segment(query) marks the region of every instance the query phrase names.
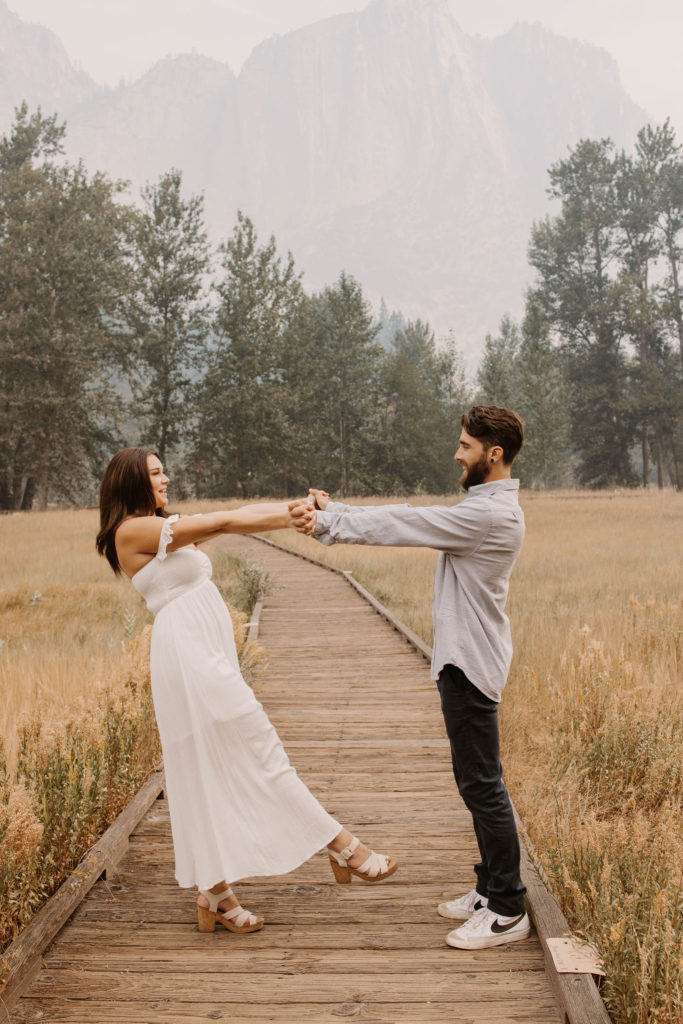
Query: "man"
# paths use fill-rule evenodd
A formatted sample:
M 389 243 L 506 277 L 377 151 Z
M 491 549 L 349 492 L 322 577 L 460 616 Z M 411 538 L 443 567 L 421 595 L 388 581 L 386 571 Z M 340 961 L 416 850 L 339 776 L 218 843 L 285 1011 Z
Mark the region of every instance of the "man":
M 520 877 L 520 849 L 511 803 L 501 776 L 497 708 L 509 670 L 512 654 L 509 622 L 504 612 L 510 575 L 524 537 L 524 517 L 518 502 L 519 481 L 511 478 L 511 466 L 523 443 L 523 423 L 513 411 L 495 406 L 475 406 L 461 418 L 462 429 L 455 459 L 464 469 L 459 482 L 468 495 L 458 506 L 413 507 L 409 505 L 356 507 L 330 501 L 325 491 L 311 490 L 318 510 L 313 534 L 322 544 L 345 543 L 432 547 L 441 551 L 436 571 L 433 610 L 434 638 L 432 677 L 437 681 L 458 791 L 472 815 L 481 858 L 475 866 L 476 886 L 471 892 L 439 905 L 438 913 L 445 918 L 465 922 L 448 934 L 447 943 L 458 948 L 477 949 L 527 938 L 530 927 L 523 900 L 525 890 Z

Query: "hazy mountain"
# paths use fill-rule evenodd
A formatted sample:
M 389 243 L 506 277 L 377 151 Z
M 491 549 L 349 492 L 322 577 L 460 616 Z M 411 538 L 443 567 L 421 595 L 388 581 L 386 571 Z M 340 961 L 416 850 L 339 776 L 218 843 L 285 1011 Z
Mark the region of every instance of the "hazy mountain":
M 70 111 L 83 102 L 95 96 L 100 90 L 88 75 L 74 68 L 63 46 L 55 34 L 39 25 L 26 24 L 10 11 L 5 3 L 0 2 L 0 126 L 4 132 L 12 122 L 14 109 L 25 98 L 32 108 L 42 104 L 46 113 Z
M 28 98 L 68 118 L 70 150 L 91 165 L 140 185 L 173 165 L 182 168 L 188 189 L 205 191 L 211 234 L 216 240 L 231 232 L 237 207 L 250 214 L 262 236 L 275 232 L 280 248 L 291 248 L 311 287 L 331 282 L 343 268 L 356 276 L 377 305 L 382 294 L 390 307 L 430 320 L 442 334 L 450 329 L 465 347 L 478 347 L 505 311 L 519 312 L 527 276 L 526 249 L 532 219 L 545 211 L 546 168 L 581 137 L 610 135 L 627 146 L 647 117 L 622 90 L 615 63 L 601 50 L 551 34 L 538 25 L 519 25 L 495 41 L 467 37 L 454 22 L 445 0 L 374 0 L 364 11 L 333 17 L 260 44 L 235 78 L 225 64 L 192 55 L 162 61 L 134 85 L 101 91 L 70 67 L 60 44 L 45 30 L 23 25 L 0 6 L 4 51 L 29 77 L 3 80 L 0 100 Z

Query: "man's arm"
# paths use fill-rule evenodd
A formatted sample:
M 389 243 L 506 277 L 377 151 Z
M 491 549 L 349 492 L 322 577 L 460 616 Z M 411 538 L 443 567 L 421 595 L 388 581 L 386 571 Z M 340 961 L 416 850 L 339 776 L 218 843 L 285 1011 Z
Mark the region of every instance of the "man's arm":
M 316 524 L 312 535 L 323 544 L 348 543 L 388 546 L 430 547 L 460 555 L 469 554 L 477 548 L 487 533 L 490 521 L 490 513 L 487 507 L 474 502 L 465 501 L 455 507 L 439 506 L 417 507 L 401 505 L 367 507 L 345 506 L 334 503 L 325 510 L 316 512 Z

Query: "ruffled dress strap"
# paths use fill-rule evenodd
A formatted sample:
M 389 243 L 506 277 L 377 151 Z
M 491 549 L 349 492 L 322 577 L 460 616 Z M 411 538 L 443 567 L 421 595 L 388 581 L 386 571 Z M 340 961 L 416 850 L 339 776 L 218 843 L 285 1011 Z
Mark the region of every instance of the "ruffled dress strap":
M 156 557 L 161 561 L 165 560 L 167 556 L 167 547 L 172 542 L 173 536 L 173 531 L 172 526 L 179 518 L 179 514 L 174 514 L 164 519 L 159 541 L 158 549 Z

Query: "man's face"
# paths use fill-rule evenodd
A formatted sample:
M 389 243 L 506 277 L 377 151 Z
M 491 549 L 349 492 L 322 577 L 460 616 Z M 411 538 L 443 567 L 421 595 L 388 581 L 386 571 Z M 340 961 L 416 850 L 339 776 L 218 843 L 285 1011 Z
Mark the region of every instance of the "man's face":
M 459 481 L 461 487 L 468 491 L 471 486 L 475 486 L 485 482 L 490 472 L 490 463 L 488 459 L 488 452 L 480 440 L 471 436 L 463 428 L 459 440 L 459 447 L 453 459 L 462 466 L 464 471 Z

